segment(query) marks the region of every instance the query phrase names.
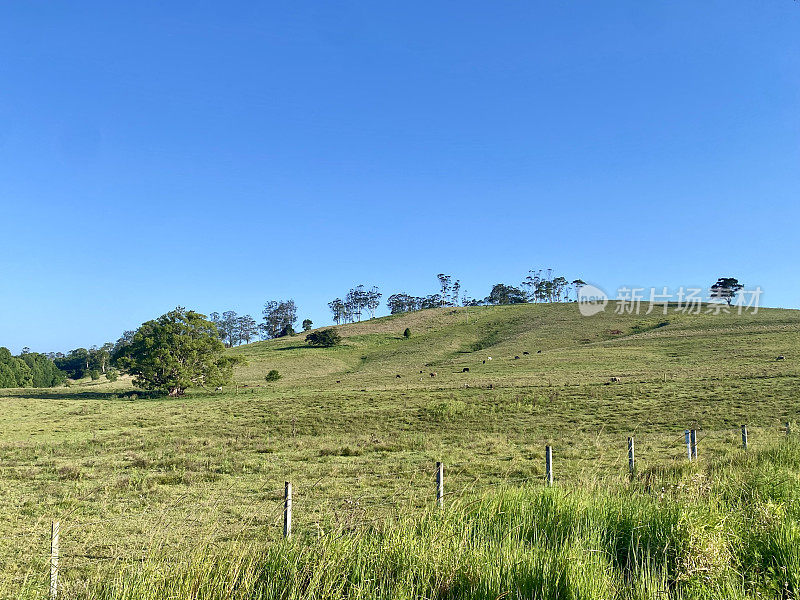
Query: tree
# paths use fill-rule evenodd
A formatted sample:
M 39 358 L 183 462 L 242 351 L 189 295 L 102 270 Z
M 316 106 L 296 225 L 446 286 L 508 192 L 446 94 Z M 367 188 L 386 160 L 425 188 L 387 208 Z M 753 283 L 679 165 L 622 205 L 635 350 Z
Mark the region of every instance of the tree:
M 440 283 L 440 298 L 441 306 L 444 306 L 448 304 L 448 294 L 451 287 L 451 276 L 441 273 L 437 275 Z
M 56 367 L 64 372 L 72 379 L 80 379 L 85 376 L 89 369 L 91 359 L 89 351 L 84 348 L 78 348 L 70 351 L 64 356 L 56 357 L 55 362 Z
M 380 306 L 380 299 L 382 295 L 377 287 L 378 286 L 373 286 L 370 290 L 366 292 L 366 305 L 370 313 L 370 318 L 374 318 L 376 309 Z
M 269 301 L 265 304 L 262 312 L 264 321 L 259 327 L 262 338 L 269 339 L 280 337 L 282 332 L 286 332 L 291 328 L 292 333 L 294 325 L 297 320 L 297 308 L 295 302 L 291 299 L 284 301 Z
M 303 331 L 306 332 L 311 330 L 313 326 L 313 323 L 311 319 L 307 318 L 303 320 L 302 325 Z
M 745 286 L 739 283 L 738 279 L 730 277 L 724 277 L 718 279 L 716 283 L 710 287 L 710 297 L 713 299 L 724 299 L 727 303 L 730 306 L 736 295 Z
M 132 341 L 135 331 L 131 330 L 126 330 L 113 346 L 111 352 L 110 351 L 112 364 L 114 364 L 114 356 L 120 354 L 121 350 L 124 346 L 129 345 Z
M 273 369 L 269 371 L 265 377 L 266 382 L 273 382 L 278 380 L 282 377 L 277 370 Z
M 133 383 L 146 389 L 167 391 L 170 396 L 181 396 L 189 387 L 216 387 L 228 382 L 232 378 L 233 366 L 242 359 L 224 355 L 224 345 L 219 339 L 216 326 L 199 313 L 179 307 L 157 319 L 146 322 L 137 330 L 130 344 L 122 348 L 119 356 L 115 357 L 118 364 L 135 377 Z
M 114 345 L 110 343 L 106 343 L 102 347 L 98 348 L 94 345 L 89 351 L 89 357 L 88 366 L 89 370 L 96 370 L 104 374 L 106 371 Z
M 368 294 L 364 289 L 364 285 L 359 285 L 349 291 L 345 299 L 345 304 L 349 309 L 349 313 L 351 316 L 351 321 L 353 316 L 360 322 L 363 311 L 368 305 Z
M 33 384 L 33 375 L 30 368 L 22 358 L 14 357 L 8 349 L 4 347 L 0 347 L 0 388 L 31 387 Z
M 451 293 L 450 304 L 453 306 L 459 306 L 459 294 L 461 289 L 461 285 L 460 280 L 456 280 L 452 285 L 451 289 Z
M 387 300 L 386 304 L 389 309 L 391 314 L 398 314 L 413 311 L 418 309 L 418 299 L 405 293 L 397 293 L 390 296 Z
M 310 333 L 305 338 L 309 345 L 323 347 L 331 347 L 337 345 L 341 342 L 341 338 L 339 334 L 335 329 L 328 328 L 322 330 Z
M 344 302 L 339 298 L 337 298 L 332 301 L 328 303 L 328 305 L 333 315 L 334 324 L 338 325 L 342 323 L 344 319 L 345 313 L 345 309 Z
M 222 313 L 222 319 L 217 325 L 222 341 L 227 341 L 227 346 L 232 347 L 238 343 L 238 316 L 236 312 L 232 310 L 229 310 Z
M 254 337 L 259 333 L 258 324 L 254 318 L 250 315 L 241 315 L 237 321 L 237 327 L 238 339 L 243 342 L 249 344 Z
M 21 354 L 18 358 L 22 360 L 28 367 L 31 373 L 31 386 L 38 388 L 52 387 L 63 384 L 66 379 L 66 374 L 58 369 L 55 365 L 52 359 L 45 355 L 29 351 Z
M 487 304 L 502 305 L 524 303 L 526 300 L 526 296 L 524 292 L 518 288 L 499 283 L 492 287 L 492 289 L 489 296 L 485 299 Z
M 403 336 L 407 339 L 411 337 L 411 333 L 410 328 L 406 328 L 403 333 Z
M 580 289 L 584 286 L 587 285 L 586 282 L 579 278 L 571 282 L 575 291 L 575 300 L 578 301 L 580 293 Z

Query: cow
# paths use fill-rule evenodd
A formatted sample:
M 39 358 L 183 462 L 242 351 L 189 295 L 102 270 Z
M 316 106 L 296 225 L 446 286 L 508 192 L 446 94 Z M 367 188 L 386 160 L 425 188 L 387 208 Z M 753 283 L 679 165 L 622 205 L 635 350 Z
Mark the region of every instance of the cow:
M 523 354 L 524 355 L 529 355 L 529 352 L 528 351 L 524 351 Z
M 518 355 L 514 357 L 514 360 L 518 360 L 520 359 L 520 355 L 519 357 Z
M 776 359 L 777 361 L 781 361 L 786 359 L 785 358 L 783 355 L 779 355 Z
M 219 386 L 215 388 L 215 392 L 216 391 L 218 392 L 223 391 L 223 387 Z
M 401 375 L 400 374 L 396 374 L 396 378 L 401 378 Z
M 619 382 L 621 381 L 620 378 L 616 377 L 611 377 L 611 382 Z
M 430 372 L 430 377 L 433 378 L 437 376 L 437 373 L 435 372 Z
M 465 367 L 462 369 L 462 373 L 466 373 L 470 371 L 471 370 L 467 367 Z
M 537 350 L 537 354 L 541 354 L 542 352 L 541 350 Z

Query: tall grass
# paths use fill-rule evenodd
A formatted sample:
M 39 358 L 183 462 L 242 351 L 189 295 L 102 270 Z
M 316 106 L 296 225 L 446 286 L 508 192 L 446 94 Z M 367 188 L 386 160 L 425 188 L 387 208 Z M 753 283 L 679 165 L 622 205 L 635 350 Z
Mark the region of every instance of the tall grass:
M 495 600 L 499 598 L 531 598 L 543 600 L 678 599 L 799 598 L 800 583 L 800 442 L 790 439 L 764 450 L 705 465 L 683 466 L 638 474 L 629 484 L 614 489 L 534 486 L 502 489 L 453 501 L 443 510 L 428 510 L 349 528 L 333 527 L 314 534 L 307 532 L 275 545 L 241 544 L 216 553 L 201 547 L 175 563 L 155 556 L 141 564 L 117 566 L 69 589 L 70 596 L 106 600 L 135 600 L 173 598 L 222 599 L 378 598 L 395 600 L 417 598 Z

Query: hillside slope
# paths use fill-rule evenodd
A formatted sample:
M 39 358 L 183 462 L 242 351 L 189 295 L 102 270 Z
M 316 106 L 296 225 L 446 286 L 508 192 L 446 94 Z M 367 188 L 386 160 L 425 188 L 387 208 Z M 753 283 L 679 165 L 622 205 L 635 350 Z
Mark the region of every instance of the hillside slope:
M 711 314 L 689 315 L 655 308 L 651 314 L 616 314 L 613 301 L 604 313 L 590 317 L 581 316 L 575 303 L 434 309 L 386 317 L 336 327 L 344 339 L 342 346 L 324 349 L 307 347 L 303 335 L 249 344 L 230 351 L 247 359 L 248 363 L 237 371 L 237 382 L 249 386 L 264 385 L 264 374 L 276 368 L 283 376 L 276 389 L 306 387 L 320 389 L 332 387 L 376 389 L 393 388 L 448 388 L 496 385 L 524 386 L 605 383 L 615 376 L 624 381 L 645 381 L 653 379 L 704 379 L 724 376 L 749 377 L 797 375 L 800 345 L 800 311 L 784 309 L 761 309 L 755 314 Z M 401 336 L 406 326 L 413 332 L 410 340 Z M 786 360 L 775 360 L 781 354 Z

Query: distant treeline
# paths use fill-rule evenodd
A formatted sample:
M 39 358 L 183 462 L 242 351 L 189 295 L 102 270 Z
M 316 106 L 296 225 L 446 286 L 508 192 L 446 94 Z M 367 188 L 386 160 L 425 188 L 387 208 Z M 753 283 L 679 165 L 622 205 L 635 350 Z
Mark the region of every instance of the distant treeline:
M 125 331 L 117 341 L 97 347 L 73 349 L 67 353 L 34 354 L 26 348 L 16 358 L 5 348 L 0 348 L 0 387 L 49 387 L 64 383 L 67 378 L 77 380 L 88 376 L 95 380 L 103 376 L 112 381 L 116 379 L 120 367 L 116 360 L 133 339 L 135 331 Z M 443 273 L 437 275 L 439 291 L 422 297 L 399 291 L 389 296 L 385 303 L 391 315 L 439 307 L 493 305 L 568 301 L 572 292 L 576 294 L 584 282 L 578 278 L 570 282 L 564 276 L 555 276 L 551 269 L 532 270 L 519 285 L 495 284 L 484 299 L 471 298 L 463 288 L 459 280 Z M 258 337 L 268 339 L 294 335 L 299 314 L 294 299 L 283 300 L 270 300 L 264 303 L 261 322 L 249 315 L 240 315 L 231 310 L 211 313 L 208 318 L 215 327 L 219 338 L 228 348 L 250 342 Z M 377 286 L 368 287 L 362 284 L 354 286 L 342 298 L 338 297 L 328 303 L 335 325 L 360 321 L 366 313 L 372 319 L 380 306 L 382 294 Z M 302 331 L 309 331 L 314 325 L 307 317 L 302 322 Z

